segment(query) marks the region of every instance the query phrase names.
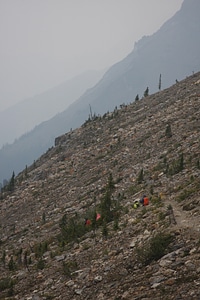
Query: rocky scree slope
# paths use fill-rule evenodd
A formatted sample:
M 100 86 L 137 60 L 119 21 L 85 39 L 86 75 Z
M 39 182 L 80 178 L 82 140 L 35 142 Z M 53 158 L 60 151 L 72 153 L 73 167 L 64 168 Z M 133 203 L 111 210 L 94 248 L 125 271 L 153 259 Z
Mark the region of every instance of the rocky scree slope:
M 16 177 L 13 185 L 4 189 L 1 194 L 0 247 L 0 299 L 18 299 L 23 300 L 36 299 L 113 299 L 200 299 L 200 223 L 199 219 L 200 205 L 200 120 L 200 72 L 166 89 L 128 105 L 124 105 L 110 113 L 87 120 L 81 127 L 57 138 L 53 147 Z M 133 202 L 141 197 L 145 192 L 150 198 L 150 204 L 146 207 L 133 208 Z M 84 225 L 84 217 L 93 218 L 93 224 L 87 229 Z M 95 212 L 100 212 L 102 217 L 99 223 L 95 222 L 93 217 Z

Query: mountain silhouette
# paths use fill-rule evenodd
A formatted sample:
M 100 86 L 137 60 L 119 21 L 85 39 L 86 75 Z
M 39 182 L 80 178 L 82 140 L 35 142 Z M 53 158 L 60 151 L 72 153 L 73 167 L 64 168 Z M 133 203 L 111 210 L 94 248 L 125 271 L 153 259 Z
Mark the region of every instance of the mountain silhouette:
M 62 83 L 61 84 L 33 97 L 26 99 L 12 106 L 5 110 L 0 112 L 0 128 L 4 128 L 0 132 L 0 148 L 4 145 L 8 143 L 13 143 L 15 139 L 19 138 L 19 137 L 33 129 L 36 126 L 45 121 L 50 119 L 58 113 L 66 109 L 73 102 L 83 94 L 87 89 L 92 87 L 98 82 L 105 72 L 106 71 L 88 71 L 81 74 Z

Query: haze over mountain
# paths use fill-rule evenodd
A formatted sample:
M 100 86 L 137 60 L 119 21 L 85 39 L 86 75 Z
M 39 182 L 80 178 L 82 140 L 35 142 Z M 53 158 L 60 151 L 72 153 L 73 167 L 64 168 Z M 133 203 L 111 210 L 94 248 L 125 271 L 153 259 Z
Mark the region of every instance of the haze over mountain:
M 0 111 L 0 128 L 3 128 L 0 132 L 0 148 L 7 143 L 13 143 L 15 139 L 19 138 L 19 137 L 33 129 L 37 125 L 51 118 L 60 112 L 66 109 L 71 103 L 77 99 L 88 89 L 95 85 L 100 79 L 106 71 L 88 71 L 51 89 L 43 93 L 22 101 L 14 105 L 3 111 Z
M 132 52 L 124 59 L 110 68 L 103 77 L 94 87 L 89 90 L 63 112 L 38 126 L 28 134 L 24 135 L 12 145 L 4 147 L 0 152 L 1 179 L 11 176 L 13 170 L 17 173 L 27 165 L 32 163 L 37 157 L 46 151 L 49 147 L 53 146 L 55 137 L 81 125 L 88 117 L 91 109 L 92 113 L 98 115 L 113 110 L 117 106 L 123 103 L 129 103 L 133 101 L 138 93 L 141 98 L 148 85 L 151 94 L 158 90 L 159 78 L 161 73 L 162 83 L 162 89 L 167 87 L 193 73 L 200 70 L 200 21 L 199 17 L 200 5 L 200 1 L 196 0 L 185 0 L 180 10 L 169 20 L 152 36 L 144 37 L 136 43 Z
M 145 34 L 149 35 L 153 33 L 181 7 L 183 0 L 123 0 L 103 0 L 99 1 L 89 0 L 83 1 L 65 0 L 31 0 L 27 1 L 21 0 L 10 1 L 6 0 L 0 0 L 0 38 L 1 42 L 0 53 L 1 66 L 0 71 L 0 111 L 4 110 L 10 106 L 24 99 L 38 95 L 88 70 L 99 70 L 106 69 L 123 58 L 132 51 L 134 42 L 138 40 Z

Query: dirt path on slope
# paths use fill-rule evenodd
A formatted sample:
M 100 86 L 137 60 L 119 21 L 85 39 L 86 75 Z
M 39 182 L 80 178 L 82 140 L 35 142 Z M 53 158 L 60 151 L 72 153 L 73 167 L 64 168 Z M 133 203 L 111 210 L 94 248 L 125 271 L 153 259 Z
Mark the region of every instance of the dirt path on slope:
M 166 210 L 171 204 L 173 212 L 173 216 L 171 216 L 172 224 L 182 231 L 183 230 L 187 230 L 190 235 L 192 236 L 199 237 L 200 239 L 200 214 L 196 212 L 194 215 L 193 211 L 189 211 L 183 210 L 182 206 L 178 203 L 172 198 L 171 199 L 165 200 L 165 204 Z

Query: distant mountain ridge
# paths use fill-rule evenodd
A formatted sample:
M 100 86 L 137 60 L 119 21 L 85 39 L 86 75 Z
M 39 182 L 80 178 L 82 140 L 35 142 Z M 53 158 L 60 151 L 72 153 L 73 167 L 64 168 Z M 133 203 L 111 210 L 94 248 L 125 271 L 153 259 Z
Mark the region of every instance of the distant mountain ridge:
M 138 93 L 140 99 L 148 85 L 150 94 L 158 91 L 159 77 L 161 73 L 162 79 L 161 85 L 163 89 L 184 78 L 200 70 L 200 20 L 199 16 L 200 6 L 200 0 L 185 0 L 180 10 L 170 19 L 155 33 L 151 36 L 145 37 L 135 44 L 133 51 L 124 59 L 111 67 L 94 87 L 90 89 L 74 102 L 64 111 L 55 116 L 48 121 L 42 123 L 29 133 L 23 136 L 17 141 L 13 145 L 4 147 L 0 152 L 0 180 L 11 175 L 13 170 L 17 173 L 26 166 L 30 164 L 49 148 L 53 146 L 56 137 L 68 131 L 81 125 L 88 117 L 91 109 L 93 114 L 103 114 L 109 111 L 113 111 L 115 107 L 123 103 L 129 103 L 133 101 Z
M 66 109 L 73 102 L 81 96 L 87 89 L 92 87 L 100 80 L 103 75 L 105 71 L 91 71 L 86 72 L 66 81 L 61 84 L 42 93 L 34 96 L 32 98 L 26 99 L 5 110 L 0 112 L 0 128 L 4 128 L 0 132 L 0 148 L 4 145 L 8 143 L 13 143 L 15 139 L 19 138 L 19 137 L 28 132 L 41 123 L 48 120 L 57 114 L 61 112 Z

